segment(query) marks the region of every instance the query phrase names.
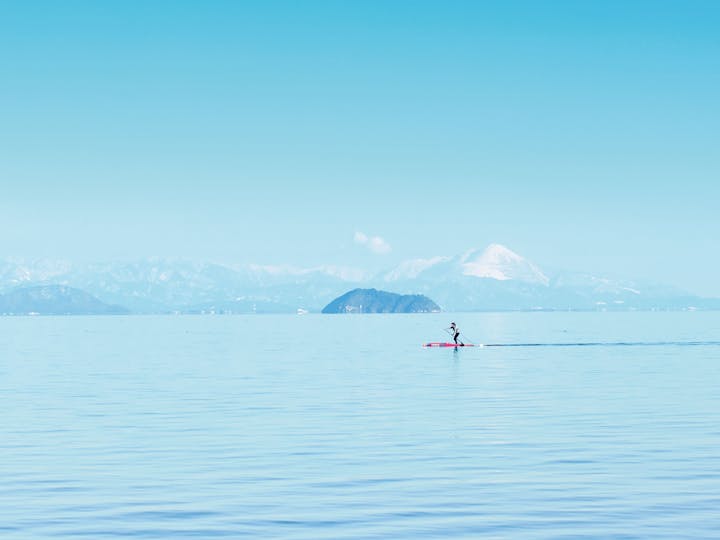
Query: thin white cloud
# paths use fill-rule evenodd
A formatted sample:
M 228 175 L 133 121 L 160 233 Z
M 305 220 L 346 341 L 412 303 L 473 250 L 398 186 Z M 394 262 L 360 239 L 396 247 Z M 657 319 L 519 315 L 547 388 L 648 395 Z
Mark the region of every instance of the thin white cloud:
M 354 241 L 355 243 L 366 247 L 375 254 L 387 254 L 392 250 L 391 246 L 380 236 L 375 236 L 371 237 L 357 230 L 354 235 Z

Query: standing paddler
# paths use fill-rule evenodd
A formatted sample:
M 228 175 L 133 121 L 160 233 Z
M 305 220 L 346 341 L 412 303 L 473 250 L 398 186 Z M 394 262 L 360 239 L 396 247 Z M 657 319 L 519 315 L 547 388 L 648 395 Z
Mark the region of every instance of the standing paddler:
M 447 330 L 451 331 L 456 346 L 459 345 L 463 346 L 465 344 L 461 341 L 459 341 L 459 337 L 460 333 L 459 329 L 455 323 L 456 322 L 451 322 L 450 326 Z

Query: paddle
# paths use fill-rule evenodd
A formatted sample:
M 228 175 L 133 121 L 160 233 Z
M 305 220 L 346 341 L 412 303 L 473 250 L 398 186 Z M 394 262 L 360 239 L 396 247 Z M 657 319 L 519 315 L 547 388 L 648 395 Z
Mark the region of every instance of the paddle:
M 453 332 L 448 328 L 443 328 L 444 332 L 445 330 L 454 340 L 454 332 Z M 462 340 L 456 345 L 463 346 L 464 346 L 464 342 Z

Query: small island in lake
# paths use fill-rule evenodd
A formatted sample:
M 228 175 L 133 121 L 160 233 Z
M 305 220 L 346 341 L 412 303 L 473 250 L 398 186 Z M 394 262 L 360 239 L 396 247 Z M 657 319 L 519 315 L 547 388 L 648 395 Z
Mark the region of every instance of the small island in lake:
M 373 289 L 362 289 L 358 288 L 348 292 L 332 301 L 322 309 L 323 314 L 368 313 L 417 313 L 440 312 L 441 308 L 433 301 L 424 295 L 404 295 Z

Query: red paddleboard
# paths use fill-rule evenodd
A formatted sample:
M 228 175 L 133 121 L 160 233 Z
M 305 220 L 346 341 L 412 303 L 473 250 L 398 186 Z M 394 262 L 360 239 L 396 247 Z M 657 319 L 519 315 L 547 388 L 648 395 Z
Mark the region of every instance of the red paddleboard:
M 480 346 L 473 344 L 469 343 L 465 344 L 457 344 L 450 342 L 432 342 L 424 344 L 423 343 L 423 347 L 471 347 Z

